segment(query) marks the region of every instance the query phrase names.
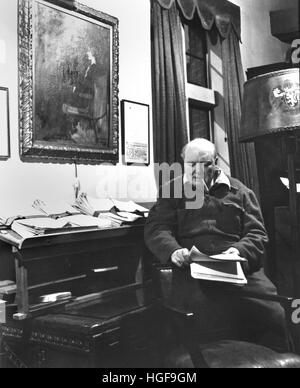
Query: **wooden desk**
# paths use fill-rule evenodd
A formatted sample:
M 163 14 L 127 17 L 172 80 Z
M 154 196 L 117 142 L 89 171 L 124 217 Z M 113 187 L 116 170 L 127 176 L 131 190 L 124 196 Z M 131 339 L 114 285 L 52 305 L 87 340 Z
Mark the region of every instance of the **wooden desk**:
M 95 299 L 98 297 L 97 292 L 134 284 L 143 249 L 143 225 L 137 226 L 126 226 L 114 229 L 90 229 L 35 237 L 23 240 L 15 233 L 11 231 L 5 234 L 0 233 L 0 239 L 11 246 L 15 261 L 17 292 L 17 312 L 13 318 L 23 320 L 46 309 L 44 305 L 38 306 L 38 297 L 43 294 L 62 291 L 73 291 L 75 296 L 79 298 L 92 293 L 91 297 Z M 126 247 L 126 254 L 122 249 Z M 49 304 L 49 308 L 54 307 Z
M 0 234 L 0 239 L 11 246 L 15 262 L 17 287 L 16 306 L 8 310 L 8 322 L 0 327 L 1 338 L 4 342 L 3 348 L 6 354 L 15 354 L 29 366 L 67 366 L 71 367 L 88 366 L 109 366 L 113 367 L 125 365 L 132 358 L 132 365 L 137 365 L 150 347 L 150 338 L 154 338 L 148 329 L 158 332 L 155 328 L 156 314 L 155 298 L 145 291 L 150 285 L 143 282 L 141 266 L 144 246 L 143 241 L 143 224 L 103 230 L 95 229 L 41 236 L 22 240 L 14 233 Z M 46 294 L 69 291 L 73 294 L 72 300 L 50 304 L 39 304 L 39 297 Z M 130 351 L 135 356 L 129 357 Z

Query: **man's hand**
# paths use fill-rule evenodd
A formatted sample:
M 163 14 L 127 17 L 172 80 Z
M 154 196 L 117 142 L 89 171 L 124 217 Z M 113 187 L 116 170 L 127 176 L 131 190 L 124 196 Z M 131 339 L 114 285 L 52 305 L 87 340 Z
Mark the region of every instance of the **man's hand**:
M 189 250 L 185 248 L 184 249 L 180 249 L 175 251 L 171 256 L 171 262 L 180 268 L 181 268 L 190 264 L 190 259 Z
M 225 254 L 232 254 L 236 255 L 236 254 L 240 256 L 240 253 L 238 249 L 233 247 L 232 247 L 227 250 L 228 251 L 222 252 Z M 245 261 L 241 263 L 242 265 L 243 270 L 245 274 L 245 275 L 249 274 L 249 265 L 248 260 L 245 260 Z
M 233 247 L 231 247 L 226 251 L 222 253 L 227 254 L 232 254 L 239 255 L 240 257 L 240 253 L 238 249 Z

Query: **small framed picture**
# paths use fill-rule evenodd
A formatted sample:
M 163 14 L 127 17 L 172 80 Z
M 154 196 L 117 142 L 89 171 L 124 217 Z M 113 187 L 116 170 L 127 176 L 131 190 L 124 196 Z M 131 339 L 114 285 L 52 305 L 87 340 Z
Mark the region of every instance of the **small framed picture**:
M 8 88 L 0 87 L 0 160 L 5 160 L 9 158 L 10 156 L 10 139 L 9 116 L 9 95 Z
M 121 104 L 122 126 L 122 149 L 123 159 L 125 164 L 150 165 L 150 149 L 149 145 L 150 141 L 149 126 L 149 105 L 126 100 L 122 100 Z

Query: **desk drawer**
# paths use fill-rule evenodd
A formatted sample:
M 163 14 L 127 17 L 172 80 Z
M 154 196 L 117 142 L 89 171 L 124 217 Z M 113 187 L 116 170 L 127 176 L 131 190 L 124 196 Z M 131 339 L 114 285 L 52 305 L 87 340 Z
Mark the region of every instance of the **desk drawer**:
M 70 291 L 76 297 L 122 286 L 129 284 L 135 283 L 140 261 L 140 252 L 134 246 L 124 252 L 118 248 L 118 250 L 112 249 L 108 252 L 94 252 L 82 255 L 83 254 L 56 258 L 52 259 L 51 266 L 47 267 L 43 262 L 32 262 L 28 279 L 30 294 L 30 304 L 35 303 L 38 296 L 51 293 Z M 39 279 L 39 284 L 36 283 L 36 279 Z

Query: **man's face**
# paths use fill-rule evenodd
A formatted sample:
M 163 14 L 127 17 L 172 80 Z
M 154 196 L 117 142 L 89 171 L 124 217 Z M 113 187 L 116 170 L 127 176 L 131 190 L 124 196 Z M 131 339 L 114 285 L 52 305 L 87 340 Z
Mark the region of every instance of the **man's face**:
M 203 180 L 209 188 L 212 181 L 214 174 L 216 163 L 215 157 L 213 149 L 200 149 L 195 147 L 193 148 L 188 148 L 185 153 L 184 163 L 185 165 L 185 173 L 189 183 L 196 186 L 200 186 L 203 185 Z

